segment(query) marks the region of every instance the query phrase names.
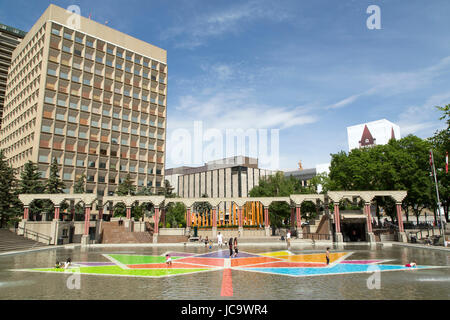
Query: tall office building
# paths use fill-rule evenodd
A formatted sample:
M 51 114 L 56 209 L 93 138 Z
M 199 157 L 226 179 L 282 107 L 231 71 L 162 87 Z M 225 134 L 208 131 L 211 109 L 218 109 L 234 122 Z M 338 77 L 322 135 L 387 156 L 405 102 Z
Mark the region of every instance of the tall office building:
M 50 165 L 53 158 L 57 158 L 61 177 L 65 183 L 67 192 L 72 191 L 75 180 L 84 174 L 87 178 L 86 190 L 99 195 L 114 194 L 118 184 L 129 174 L 138 187 L 150 187 L 154 192 L 164 184 L 164 175 L 166 124 L 167 61 L 166 51 L 86 18 L 78 16 L 74 17 L 72 13 L 51 4 L 12 54 L 12 62 L 7 82 L 6 97 L 2 128 L 0 134 L 0 148 L 5 150 L 6 159 L 15 168 L 22 170 L 26 162 L 30 160 L 37 163 L 43 178 L 48 178 Z
M 25 36 L 27 34 L 23 31 L 0 23 L 0 129 L 1 127 L 1 121 L 3 112 L 7 79 L 8 72 L 11 62 L 11 57 L 14 50 Z

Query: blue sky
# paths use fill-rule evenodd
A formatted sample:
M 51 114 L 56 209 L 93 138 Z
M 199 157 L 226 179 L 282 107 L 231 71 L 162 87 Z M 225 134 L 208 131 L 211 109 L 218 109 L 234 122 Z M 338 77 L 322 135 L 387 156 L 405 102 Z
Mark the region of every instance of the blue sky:
M 450 2 L 446 0 L 423 1 L 419 0 L 399 1 L 361 0 L 251 1 L 188 0 L 144 1 L 129 0 L 125 1 L 57 1 L 51 2 L 65 8 L 72 4 L 80 5 L 82 16 L 92 15 L 92 19 L 123 32 L 168 50 L 168 101 L 167 168 L 176 165 L 170 155 L 175 145 L 170 133 L 179 128 L 192 129 L 194 121 L 203 121 L 204 128 L 279 129 L 279 169 L 295 168 L 300 159 L 306 168 L 330 161 L 330 154 L 347 149 L 347 126 L 385 118 L 399 125 L 403 136 L 411 133 L 423 138 L 431 136 L 435 130 L 445 127 L 434 107 L 450 103 L 450 18 Z M 0 1 L 0 22 L 28 31 L 50 3 L 46 1 Z M 381 30 L 369 30 L 366 26 L 368 5 L 378 5 L 381 10 Z

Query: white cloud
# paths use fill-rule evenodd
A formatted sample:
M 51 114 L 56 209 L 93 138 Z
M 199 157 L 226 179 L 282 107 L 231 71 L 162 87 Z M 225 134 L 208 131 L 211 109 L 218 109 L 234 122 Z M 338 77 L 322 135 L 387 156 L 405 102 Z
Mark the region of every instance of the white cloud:
M 368 81 L 373 84 L 371 88 L 363 92 L 356 94 L 354 94 L 326 107 L 326 109 L 335 109 L 345 107 L 352 104 L 360 98 L 366 96 L 378 95 L 387 96 L 395 95 L 416 90 L 431 84 L 435 79 L 450 72 L 450 56 L 441 59 L 438 63 L 418 71 L 385 73 L 368 75 Z
M 232 8 L 223 9 L 198 16 L 182 26 L 171 27 L 160 35 L 163 40 L 170 39 L 178 40 L 175 46 L 192 49 L 205 44 L 207 38 L 216 37 L 228 33 L 238 33 L 243 31 L 242 24 L 263 19 L 276 22 L 280 22 L 290 18 L 290 14 L 283 8 L 274 3 L 267 1 L 251 1 L 246 3 L 242 3 L 231 7 Z
M 439 129 L 440 126 L 444 126 L 444 122 L 438 120 L 436 106 L 442 106 L 448 104 L 450 100 L 450 92 L 444 92 L 446 93 L 437 94 L 429 97 L 423 105 L 419 106 L 410 106 L 403 112 L 399 116 L 399 120 L 397 123 L 401 129 L 402 136 L 405 136 L 409 134 L 422 134 L 429 136 Z

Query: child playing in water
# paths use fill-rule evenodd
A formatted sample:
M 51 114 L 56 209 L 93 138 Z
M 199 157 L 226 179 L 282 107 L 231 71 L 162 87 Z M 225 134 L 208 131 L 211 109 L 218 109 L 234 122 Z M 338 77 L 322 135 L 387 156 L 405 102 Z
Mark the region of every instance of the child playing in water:
M 405 267 L 408 267 L 413 268 L 417 267 L 416 261 L 415 260 L 410 263 L 405 265 Z
M 169 265 L 171 268 L 172 264 L 172 260 L 170 255 L 168 254 L 166 254 L 166 264 L 169 268 Z

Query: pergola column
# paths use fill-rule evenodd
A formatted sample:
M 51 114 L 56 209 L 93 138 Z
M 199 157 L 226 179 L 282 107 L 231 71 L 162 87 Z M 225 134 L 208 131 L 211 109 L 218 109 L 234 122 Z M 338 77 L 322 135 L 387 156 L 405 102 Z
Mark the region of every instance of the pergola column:
M 153 243 L 157 243 L 158 236 L 159 230 L 159 207 L 155 206 L 154 223 Z
M 24 206 L 24 213 L 23 220 L 24 220 L 28 221 L 29 219 L 29 206 Z
M 334 213 L 335 231 L 335 238 L 336 242 L 343 242 L 343 236 L 341 232 L 339 208 L 339 202 L 334 202 Z
M 83 235 L 89 235 L 90 216 L 91 207 L 90 205 L 86 205 L 85 208 L 85 218 L 84 231 Z
M 190 232 L 190 228 L 192 224 L 191 217 L 192 219 L 191 214 L 191 207 L 187 207 L 186 212 L 186 232 L 188 233 Z
M 241 237 L 243 234 L 243 213 L 242 206 L 238 206 L 238 230 Z
M 70 202 L 70 212 L 72 219 L 72 221 L 75 221 L 75 202 L 76 201 L 72 200 Z
M 269 217 L 269 206 L 264 206 L 264 218 L 265 230 L 265 234 L 266 236 L 270 236 L 270 232 Z
M 367 242 L 371 242 L 369 243 L 375 242 L 375 237 L 372 230 L 372 222 L 370 208 L 370 202 L 364 202 L 364 213 L 366 216 L 366 222 L 367 228 L 366 226 L 367 234 Z
M 98 212 L 99 210 L 99 220 L 101 221 L 103 218 L 103 206 L 99 207 Z
M 164 229 L 165 225 L 166 211 L 165 207 L 162 207 L 161 210 L 161 219 L 163 226 Z
M 296 216 L 297 230 L 297 234 L 298 238 L 303 238 L 302 230 L 301 219 L 301 205 L 297 205 L 295 209 L 296 209 Z
M 60 207 L 59 205 L 55 205 L 54 208 L 54 220 L 59 220 L 60 214 Z
M 398 241 L 403 242 L 407 242 L 407 238 L 406 234 L 404 230 L 403 220 L 401 204 L 403 203 L 399 202 L 396 202 L 397 219 L 398 221 L 399 234 Z
M 215 238 L 217 237 L 217 208 L 215 205 L 212 209 L 212 237 Z
M 291 206 L 290 224 L 292 230 L 293 229 L 295 228 L 295 209 L 297 209 L 293 206 Z
M 84 230 L 81 241 L 82 246 L 87 246 L 89 243 L 89 233 L 90 221 L 90 217 L 91 205 L 86 205 L 85 208 L 85 217 Z
M 126 219 L 129 220 L 131 219 L 131 206 L 127 206 L 126 209 Z

